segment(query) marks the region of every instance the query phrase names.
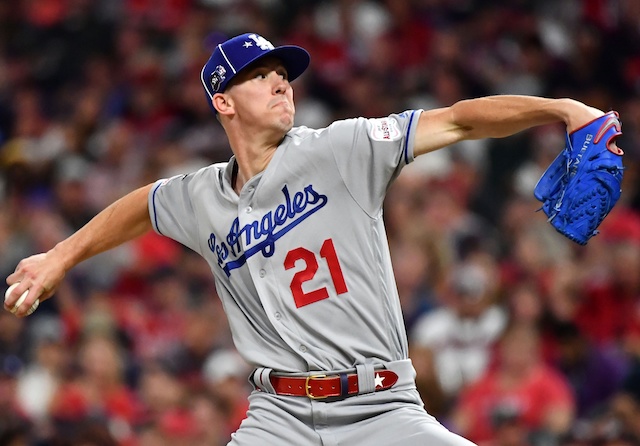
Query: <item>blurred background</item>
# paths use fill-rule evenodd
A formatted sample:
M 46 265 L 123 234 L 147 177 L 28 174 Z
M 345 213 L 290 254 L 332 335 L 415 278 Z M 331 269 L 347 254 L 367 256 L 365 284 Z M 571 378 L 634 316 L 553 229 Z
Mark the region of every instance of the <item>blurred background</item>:
M 377 117 L 408 109 L 447 106 L 463 98 L 506 93 L 576 98 L 597 107 L 621 112 L 624 134 L 617 144 L 626 151 L 623 195 L 595 238 L 582 248 L 562 237 L 547 223 L 531 191 L 542 172 L 564 145 L 563 126 L 542 126 L 506 139 L 472 141 L 422 157 L 404 170 L 387 194 L 385 217 L 419 388 L 428 410 L 450 429 L 482 445 L 640 445 L 640 2 L 633 0 L 333 0 L 2 0 L 0 4 L 0 277 L 7 277 L 23 257 L 48 250 L 121 195 L 154 180 L 229 159 L 231 153 L 221 128 L 209 111 L 198 75 L 217 42 L 246 31 L 258 32 L 276 44 L 300 44 L 312 53 L 311 69 L 295 83 L 298 125 L 321 127 L 342 117 Z M 0 312 L 0 445 L 140 445 L 225 445 L 245 414 L 249 369 L 235 353 L 208 267 L 197 255 L 158 235 L 152 234 L 81 264 L 70 272 L 56 295 L 27 319 Z

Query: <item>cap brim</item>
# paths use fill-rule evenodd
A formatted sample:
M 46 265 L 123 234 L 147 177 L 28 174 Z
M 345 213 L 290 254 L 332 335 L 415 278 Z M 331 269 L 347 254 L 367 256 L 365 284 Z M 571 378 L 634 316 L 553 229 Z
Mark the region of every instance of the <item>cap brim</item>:
M 292 81 L 299 77 L 308 68 L 310 61 L 310 56 L 308 52 L 301 47 L 290 45 L 277 47 L 270 51 L 264 53 L 248 61 L 241 67 L 239 67 L 237 72 L 233 77 L 257 62 L 267 57 L 274 57 L 281 60 L 288 74 L 288 80 Z M 233 81 L 232 79 L 225 88 L 225 91 Z
M 309 65 L 310 61 L 310 55 L 306 50 L 300 47 L 292 45 L 286 45 L 278 47 L 254 60 L 252 63 L 267 56 L 272 56 L 281 60 L 288 73 L 288 77 L 289 81 L 293 81 L 305 72 Z

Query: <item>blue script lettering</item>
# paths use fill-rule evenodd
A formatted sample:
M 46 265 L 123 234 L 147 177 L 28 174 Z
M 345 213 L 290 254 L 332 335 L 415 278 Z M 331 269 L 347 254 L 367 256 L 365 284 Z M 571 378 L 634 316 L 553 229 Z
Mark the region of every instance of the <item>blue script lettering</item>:
M 328 199 L 326 195 L 316 192 L 310 184 L 301 191 L 297 191 L 292 197 L 286 185 L 281 189 L 285 200 L 274 209 L 266 212 L 260 220 L 256 220 L 241 227 L 238 218 L 234 220 L 224 241 L 219 242 L 215 234 L 211 233 L 208 242 L 209 249 L 217 256 L 218 263 L 229 277 L 232 270 L 240 267 L 253 255 L 260 252 L 267 258 L 274 254 L 276 241 L 304 220 L 326 205 Z M 243 243 L 245 248 L 242 254 L 242 247 Z M 234 260 L 229 260 L 230 255 Z

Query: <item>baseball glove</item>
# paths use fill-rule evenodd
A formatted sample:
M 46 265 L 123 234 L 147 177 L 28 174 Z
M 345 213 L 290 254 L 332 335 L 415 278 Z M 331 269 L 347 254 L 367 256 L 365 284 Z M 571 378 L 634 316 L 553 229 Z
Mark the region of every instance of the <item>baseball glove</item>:
M 585 245 L 591 237 L 598 233 L 597 228 L 619 199 L 621 192 L 621 184 L 623 176 L 622 151 L 615 144 L 611 144 L 621 133 L 621 125 L 618 113 L 611 111 L 566 135 L 566 147 L 543 173 L 534 190 L 534 196 L 543 203 L 541 210 L 548 216 L 548 220 L 557 231 L 581 245 Z

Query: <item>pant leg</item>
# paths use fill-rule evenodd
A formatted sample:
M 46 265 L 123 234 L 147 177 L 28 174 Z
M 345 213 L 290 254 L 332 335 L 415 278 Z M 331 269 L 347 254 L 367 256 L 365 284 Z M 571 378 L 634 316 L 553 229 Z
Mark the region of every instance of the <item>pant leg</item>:
M 422 409 L 415 407 L 401 407 L 363 421 L 347 432 L 334 432 L 335 444 L 329 445 L 327 441 L 324 446 L 363 446 L 367 445 L 386 446 L 476 446 L 472 442 L 448 430 Z
M 338 403 L 333 409 L 327 423 L 332 427 L 325 432 L 320 431 L 324 446 L 430 446 L 475 446 L 472 442 L 450 431 L 443 426 L 432 416 L 427 413 L 416 390 L 405 390 L 397 392 L 383 392 L 351 398 Z
M 313 429 L 312 423 L 311 403 L 309 399 L 302 397 L 286 397 L 255 391 L 249 397 L 249 408 L 246 419 L 242 422 L 238 430 L 234 433 L 228 446 L 281 446 L 285 445 L 306 446 L 323 446 L 320 437 Z

